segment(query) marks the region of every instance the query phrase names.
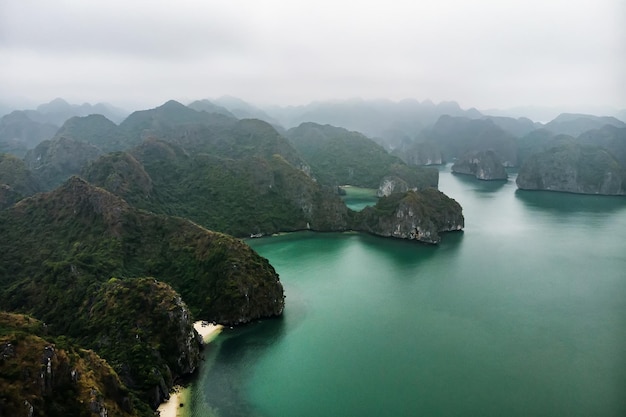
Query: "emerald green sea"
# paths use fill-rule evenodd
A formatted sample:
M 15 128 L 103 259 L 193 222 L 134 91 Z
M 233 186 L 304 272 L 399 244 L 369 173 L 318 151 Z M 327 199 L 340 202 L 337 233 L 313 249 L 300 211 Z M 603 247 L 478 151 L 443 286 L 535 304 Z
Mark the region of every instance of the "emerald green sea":
M 189 409 L 191 416 L 259 416 L 263 417 L 376 416 L 626 416 L 626 198 L 517 191 L 514 181 L 491 183 L 451 174 L 448 167 L 441 169 L 440 189 L 463 205 L 466 231 L 446 234 L 438 247 L 353 233 L 339 234 L 297 233 L 248 241 L 251 246 L 274 265 L 285 287 L 286 305 L 284 317 L 224 331 L 210 346 L 198 378 L 193 382 Z

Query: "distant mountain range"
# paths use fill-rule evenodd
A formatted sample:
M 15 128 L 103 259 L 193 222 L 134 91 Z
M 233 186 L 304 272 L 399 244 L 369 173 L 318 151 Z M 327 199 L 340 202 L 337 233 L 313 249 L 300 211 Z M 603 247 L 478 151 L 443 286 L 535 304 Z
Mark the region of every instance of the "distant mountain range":
M 107 112 L 107 106 L 73 106 L 59 99 L 33 110 L 13 112 L 0 118 L 0 311 L 0 338 L 0 415 L 51 415 L 150 415 L 178 378 L 193 372 L 199 362 L 200 343 L 192 325 L 193 317 L 231 326 L 283 313 L 284 293 L 275 270 L 240 238 L 297 230 L 336 231 L 354 230 L 381 236 L 438 244 L 443 232 L 463 230 L 465 221 L 460 204 L 436 189 L 439 170 L 423 166 L 459 160 L 458 171 L 484 179 L 506 178 L 505 165 L 520 167 L 518 188 L 603 194 L 626 194 L 626 125 L 616 118 L 564 113 L 545 125 L 528 119 L 484 115 L 475 109 L 463 110 L 455 103 L 366 101 L 360 100 L 320 103 L 300 107 L 260 109 L 230 96 L 215 101 L 199 100 L 187 106 L 172 100 L 152 109 L 139 110 L 121 119 Z M 378 203 L 359 212 L 350 210 L 339 197 L 341 184 L 378 188 Z M 37 377 L 47 362 L 56 378 Z

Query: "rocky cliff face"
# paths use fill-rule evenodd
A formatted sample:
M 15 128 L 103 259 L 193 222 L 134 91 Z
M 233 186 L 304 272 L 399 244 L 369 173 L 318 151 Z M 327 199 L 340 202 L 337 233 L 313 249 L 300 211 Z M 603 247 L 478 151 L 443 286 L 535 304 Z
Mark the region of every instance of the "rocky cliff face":
M 518 188 L 528 190 L 544 190 L 588 194 L 621 195 L 626 194 L 626 171 L 607 151 L 598 147 L 592 147 L 570 144 L 553 148 L 547 151 L 528 157 L 521 168 L 516 181 Z
M 407 182 L 401 178 L 394 176 L 390 176 L 383 178 L 377 192 L 377 197 L 387 197 L 394 193 L 404 193 L 410 190 L 416 190 L 416 188 L 411 188 Z
M 495 152 L 491 150 L 466 153 L 452 165 L 452 172 L 462 174 L 471 175 L 481 180 L 506 180 L 508 176 L 504 166 Z
M 412 165 L 440 165 L 445 162 L 440 148 L 434 142 L 421 142 L 413 144 L 404 151 L 399 151 L 398 153 L 407 164 Z
M 284 307 L 283 288 L 275 271 L 266 259 L 261 257 L 241 240 L 205 229 L 185 219 L 157 215 L 132 208 L 123 199 L 74 176 L 55 191 L 33 195 L 0 212 L 0 263 L 2 271 L 12 271 L 0 275 L 0 304 L 5 310 L 26 312 L 45 321 L 55 333 L 67 335 L 93 349 L 110 362 L 127 386 L 146 403 L 154 407 L 165 398 L 174 381 L 181 376 L 193 372 L 199 360 L 198 350 L 200 341 L 192 327 L 192 318 L 232 325 L 281 314 Z
M 133 395 L 124 385 L 110 366 L 94 352 L 81 349 L 66 341 L 61 344 L 54 342 L 46 333 L 46 328 L 43 323 L 23 315 L 0 312 L 0 416 L 23 417 L 46 416 L 146 416 L 152 414 L 148 408 L 135 408 Z
M 112 364 L 123 381 L 128 387 L 141 393 L 141 397 L 154 408 L 163 401 L 169 398 L 169 391 L 175 382 L 185 375 L 193 373 L 199 364 L 201 340 L 194 328 L 191 313 L 181 297 L 168 285 L 151 278 L 120 280 L 113 278 L 101 288 L 80 311 L 79 315 L 86 318 L 86 326 L 89 330 L 89 336 L 82 338 L 83 345 L 94 349 Z
M 441 240 L 440 233 L 445 232 L 462 230 L 464 226 L 464 219 L 461 206 L 454 200 L 437 190 L 430 188 L 425 190 L 415 191 L 409 191 L 405 193 L 395 193 L 380 199 L 375 207 L 367 207 L 357 214 L 356 219 L 355 229 L 381 236 L 420 241 L 425 243 L 436 244 Z

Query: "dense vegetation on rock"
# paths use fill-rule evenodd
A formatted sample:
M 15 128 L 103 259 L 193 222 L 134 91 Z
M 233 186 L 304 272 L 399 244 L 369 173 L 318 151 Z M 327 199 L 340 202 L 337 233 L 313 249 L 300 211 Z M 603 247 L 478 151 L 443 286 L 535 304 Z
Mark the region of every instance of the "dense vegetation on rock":
M 245 322 L 263 316 L 280 314 L 283 306 L 282 288 L 274 269 L 243 242 L 223 234 L 209 231 L 185 219 L 152 214 L 132 208 L 122 199 L 100 188 L 93 186 L 78 178 L 74 177 L 53 192 L 37 194 L 0 213 L 0 229 L 4 238 L 1 243 L 0 284 L 8 288 L 0 296 L 7 304 L 17 309 L 30 304 L 13 297 L 13 291 L 32 290 L 34 296 L 45 296 L 44 299 L 29 298 L 34 308 L 41 309 L 35 316 L 49 322 L 66 317 L 64 309 L 81 303 L 72 303 L 73 290 L 78 290 L 83 279 L 86 286 L 94 282 L 103 282 L 112 277 L 132 277 L 151 276 L 171 284 L 183 297 L 194 314 L 203 319 L 225 323 Z M 271 292 L 271 297 L 260 299 L 258 305 L 253 302 L 254 289 Z M 56 290 L 46 292 L 32 282 L 53 283 Z M 64 323 L 69 328 L 72 323 Z
M 57 132 L 53 139 L 68 138 L 80 142 L 88 143 L 96 147 L 105 153 L 127 149 L 133 141 L 127 134 L 114 123 L 102 115 L 96 114 L 86 116 L 80 117 L 73 117 L 67 120 Z
M 402 147 L 394 150 L 393 154 L 398 156 L 409 165 L 427 166 L 430 165 L 440 165 L 446 163 L 441 150 L 437 144 L 431 141 L 423 142 L 414 141 L 406 144 Z
M 216 113 L 208 113 L 204 111 L 196 111 L 174 100 L 170 100 L 162 105 L 153 109 L 136 111 L 131 114 L 119 125 L 120 130 L 129 138 L 128 148 L 140 144 L 143 139 L 154 137 L 166 138 L 179 136 L 181 130 L 187 127 L 204 126 L 209 126 L 231 125 L 237 121 L 231 117 Z
M 181 218 L 155 215 L 132 208 L 121 198 L 75 177 L 53 192 L 38 194 L 0 212 L 0 304 L 5 309 L 27 313 L 45 321 L 53 334 L 64 334 L 95 350 L 111 363 L 127 385 L 154 407 L 162 400 L 175 379 L 194 370 L 198 360 L 195 334 L 191 327 L 192 317 L 228 324 L 244 323 L 258 318 L 282 314 L 284 302 L 282 287 L 273 268 L 244 243 L 229 236 L 209 231 Z M 155 277 L 140 280 L 136 277 Z
M 577 140 L 580 144 L 592 146 L 598 146 L 606 150 L 624 167 L 626 167 L 626 127 L 620 128 L 610 125 L 606 125 L 602 127 L 603 128 L 590 130 L 580 135 Z
M 475 109 L 464 110 L 455 102 L 443 102 L 436 104 L 429 100 L 420 102 L 412 99 L 408 99 L 395 102 L 388 100 L 372 100 L 351 99 L 317 102 L 302 106 L 292 106 L 284 108 L 268 108 L 267 112 L 284 126 L 289 128 L 298 126 L 303 123 L 311 122 L 323 125 L 339 126 L 349 130 L 361 132 L 389 149 L 395 148 L 405 141 L 410 141 L 416 138 L 421 130 L 431 126 L 441 115 L 449 115 L 457 117 L 479 118 L 483 115 Z
M 44 140 L 49 139 L 54 135 L 58 127 L 49 123 L 44 123 L 32 120 L 25 111 L 16 111 L 4 116 L 0 120 L 0 153 L 10 153 L 17 156 L 22 157 L 26 154 L 27 150 L 31 149 Z
M 410 188 L 436 187 L 438 180 L 438 171 L 434 169 L 407 166 L 398 158 L 389 154 L 384 148 L 365 136 L 357 132 L 351 132 L 345 129 L 327 125 L 322 126 L 314 123 L 304 123 L 299 126 L 288 131 L 287 135 L 296 148 L 311 165 L 311 173 L 320 183 L 331 186 L 346 185 L 369 188 L 378 188 L 385 177 L 392 176 L 399 177 L 407 183 Z
M 480 180 L 506 180 L 508 175 L 504 166 L 495 152 L 491 150 L 486 151 L 470 152 L 464 155 L 455 162 L 452 166 L 452 172 L 460 174 L 471 175 Z
M 464 226 L 464 219 L 461 206 L 453 199 L 449 198 L 443 193 L 433 188 L 429 188 L 418 191 L 408 191 L 404 193 L 396 193 L 380 198 L 375 206 L 365 208 L 356 215 L 355 223 L 357 229 L 370 233 L 381 236 L 415 240 L 427 243 L 440 243 L 440 233 L 444 232 L 462 230 Z
M 545 124 L 544 128 L 556 134 L 564 134 L 576 137 L 590 130 L 599 129 L 607 125 L 619 128 L 626 128 L 626 123 L 613 117 L 609 117 L 605 116 L 601 117 L 584 114 L 563 113 L 558 116 L 546 124 Z
M 8 154 L 0 154 L 0 210 L 12 205 L 16 202 L 41 190 L 40 184 L 26 167 L 23 161 L 12 155 Z
M 115 154 L 104 157 L 87 168 L 84 175 L 90 181 L 125 196 L 133 204 L 156 212 L 173 214 L 189 218 L 205 227 L 239 236 L 247 236 L 258 233 L 269 234 L 279 231 L 306 229 L 308 225 L 315 230 L 346 229 L 348 211 L 342 206 L 339 197 L 322 189 L 303 173 L 286 162 L 279 154 L 268 159 L 253 157 L 237 160 L 216 157 L 207 154 L 187 155 L 175 145 L 160 141 L 147 141 L 135 151 L 136 159 L 128 154 Z M 142 164 L 125 164 L 125 179 L 119 168 L 121 161 L 138 161 Z M 132 178 L 141 178 L 143 182 L 134 182 Z M 142 191 L 136 189 L 144 183 Z
M 436 143 L 441 148 L 445 161 L 460 157 L 468 152 L 492 150 L 497 154 L 505 166 L 515 166 L 517 162 L 517 148 L 514 136 L 497 125 L 491 119 L 470 119 L 462 117 L 453 117 L 445 115 L 439 118 L 432 128 L 424 130 L 422 139 Z
M 33 149 L 28 151 L 24 159 L 27 167 L 45 190 L 50 190 L 58 186 L 71 176 L 79 173 L 82 167 L 102 154 L 101 150 L 95 146 L 85 142 L 65 137 L 41 142 L 38 146 Z
M 50 335 L 46 325 L 39 321 L 24 315 L 0 312 L 0 415 L 15 417 L 53 417 L 106 415 L 111 416 L 149 416 L 153 414 L 146 405 L 136 399 L 132 392 L 125 386 L 111 367 L 94 352 L 80 348 L 63 337 L 55 337 Z
M 572 143 L 551 148 L 544 152 L 535 154 L 527 159 L 520 169 L 516 182 L 520 189 L 557 191 L 590 194 L 598 194 L 621 195 L 626 194 L 626 171 L 612 155 L 606 150 L 597 146 L 587 146 L 576 143 Z

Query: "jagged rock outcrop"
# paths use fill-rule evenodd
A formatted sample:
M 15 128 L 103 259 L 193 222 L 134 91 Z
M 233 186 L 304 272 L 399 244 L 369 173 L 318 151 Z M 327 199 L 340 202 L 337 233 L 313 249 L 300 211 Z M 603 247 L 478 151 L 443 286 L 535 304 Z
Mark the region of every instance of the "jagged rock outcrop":
M 439 177 L 439 173 L 437 169 L 433 168 L 420 168 L 419 172 L 413 169 L 417 167 L 412 167 L 402 164 L 394 164 L 389 167 L 389 174 L 382 179 L 378 188 L 377 196 L 388 196 L 393 193 L 403 193 L 409 190 L 419 190 L 433 187 L 437 188 Z
M 92 351 L 81 349 L 65 340 L 61 343 L 55 342 L 47 334 L 47 328 L 42 322 L 23 315 L 0 312 L 0 416 L 23 417 L 62 416 L 97 415 L 120 416 L 151 416 L 151 409 L 136 402 L 133 395 L 124 385 L 115 372 L 102 358 Z
M 79 316 L 84 318 L 89 335 L 81 339 L 84 346 L 94 349 L 112 364 L 127 387 L 145 394 L 141 396 L 154 408 L 169 397 L 169 391 L 175 382 L 184 376 L 194 372 L 200 361 L 201 339 L 193 327 L 193 321 L 191 313 L 179 294 L 168 285 L 151 278 L 144 278 L 124 280 L 112 278 L 79 310 Z M 137 361 L 137 357 L 153 358 L 151 360 Z
M 354 229 L 386 237 L 414 240 L 426 243 L 437 244 L 441 241 L 440 233 L 445 232 L 462 230 L 464 226 L 464 219 L 461 206 L 455 201 L 436 189 L 429 188 L 423 190 L 392 194 L 387 197 L 382 197 L 374 207 L 367 207 L 356 215 Z
M 560 146 L 551 149 L 528 157 L 520 169 L 516 182 L 519 189 L 527 190 L 544 190 L 588 194 L 622 195 L 626 194 L 626 171 L 607 150 L 594 146 L 585 146 L 574 143 Z
M 404 193 L 410 190 L 416 190 L 416 188 L 411 188 L 407 182 L 401 178 L 394 176 L 388 176 L 383 179 L 377 191 L 377 197 L 387 197 L 393 193 Z
M 484 180 L 506 180 L 508 175 L 504 166 L 495 152 L 491 150 L 484 151 L 470 152 L 464 155 L 453 164 L 451 170 L 455 173 L 475 176 L 477 179 Z

